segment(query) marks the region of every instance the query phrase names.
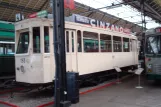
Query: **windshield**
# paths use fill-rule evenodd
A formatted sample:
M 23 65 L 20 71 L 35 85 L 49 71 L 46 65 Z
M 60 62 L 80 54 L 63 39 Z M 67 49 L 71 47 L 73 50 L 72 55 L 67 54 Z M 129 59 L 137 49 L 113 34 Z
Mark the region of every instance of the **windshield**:
M 19 42 L 18 43 L 17 52 L 15 53 L 19 54 L 26 53 L 28 52 L 29 40 L 29 32 L 22 32 L 24 33 L 20 33 Z
M 149 37 L 147 38 L 146 49 L 146 53 L 149 54 L 161 54 L 161 45 L 160 47 L 161 43 L 160 40 L 161 42 L 161 36 L 151 36 L 153 37 Z

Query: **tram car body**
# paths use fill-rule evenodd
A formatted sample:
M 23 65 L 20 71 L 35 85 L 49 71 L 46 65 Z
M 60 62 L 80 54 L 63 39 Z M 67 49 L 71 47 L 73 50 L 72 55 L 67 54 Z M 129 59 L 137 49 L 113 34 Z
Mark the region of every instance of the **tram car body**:
M 99 22 L 102 23 L 99 27 L 94 24 L 94 19 L 88 19 L 87 17 L 79 16 L 75 15 L 74 18 L 69 18 L 68 21 L 65 21 L 65 29 L 66 59 L 66 63 L 67 71 L 72 72 L 79 72 L 79 76 L 96 73 L 100 71 L 112 70 L 116 67 L 136 66 L 138 64 L 137 37 L 130 34 L 125 33 L 117 28 L 120 31 L 113 30 L 116 28 L 109 28 L 108 23 Z M 30 19 L 26 19 L 16 23 L 15 26 L 16 34 L 15 39 L 15 43 L 16 52 L 15 56 L 16 60 L 16 81 L 19 82 L 33 84 L 43 84 L 53 82 L 55 74 L 54 50 L 53 41 L 53 20 L 45 18 L 34 18 Z M 92 25 L 86 24 L 85 25 L 86 21 L 81 20 L 80 18 L 91 20 Z M 76 19 L 76 16 L 79 21 L 83 21 L 83 23 L 75 22 L 71 21 Z
M 15 41 L 14 43 L 15 34 L 14 36 L 15 32 L 14 25 L 10 23 L 6 22 L 0 22 L 0 83 L 4 83 L 2 82 L 7 81 L 10 79 L 14 79 L 15 77 L 15 59 L 14 55 L 15 49 Z
M 150 29 L 145 32 L 145 47 L 144 45 L 145 53 L 145 65 L 146 75 L 148 80 L 161 80 L 161 27 L 157 27 L 157 28 Z
M 4 80 L 11 79 L 15 77 L 15 62 L 14 51 L 15 47 L 14 43 L 15 44 L 14 42 L 0 41 L 0 80 Z

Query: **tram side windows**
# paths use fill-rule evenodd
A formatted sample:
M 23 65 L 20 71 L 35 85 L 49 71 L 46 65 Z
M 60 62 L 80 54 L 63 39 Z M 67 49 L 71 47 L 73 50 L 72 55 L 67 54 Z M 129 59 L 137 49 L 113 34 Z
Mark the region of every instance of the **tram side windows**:
M 112 42 L 111 39 L 111 35 L 101 34 L 100 35 L 100 40 L 101 52 L 112 52 L 112 44 L 111 46 Z
M 0 54 L 3 55 L 4 53 L 4 48 L 3 44 L 0 44 Z
M 74 42 L 75 44 L 74 40 L 75 42 L 74 38 L 74 34 L 72 30 L 72 36 L 71 34 L 72 40 L 72 52 L 74 52 Z
M 34 27 L 33 30 L 33 53 L 40 53 L 40 27 Z
M 18 44 L 17 51 L 16 53 L 19 54 L 27 53 L 28 52 L 29 42 L 29 32 L 24 32 L 20 33 Z
M 45 26 L 44 29 L 44 51 L 45 53 L 49 53 L 50 52 L 49 39 L 49 27 Z
M 6 44 L 6 54 L 14 54 L 15 48 L 14 50 L 14 45 L 12 44 Z
M 130 38 L 130 51 L 132 51 L 132 40 Z
M 69 31 L 66 31 L 66 52 L 69 52 Z
M 126 52 L 130 52 L 129 43 L 129 38 L 123 38 L 123 51 Z
M 99 47 L 98 34 L 96 33 L 84 31 L 83 34 L 83 40 L 84 48 L 84 52 L 99 52 Z
M 81 32 L 79 29 L 77 32 L 77 42 L 78 52 L 82 52 L 82 45 Z
M 113 51 L 116 52 L 122 52 L 122 44 L 121 37 L 113 36 Z

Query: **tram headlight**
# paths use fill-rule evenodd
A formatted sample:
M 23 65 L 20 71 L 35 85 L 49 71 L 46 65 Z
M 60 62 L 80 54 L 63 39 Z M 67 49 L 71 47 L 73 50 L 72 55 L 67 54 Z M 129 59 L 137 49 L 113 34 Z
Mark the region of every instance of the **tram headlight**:
M 21 66 L 20 68 L 22 73 L 23 72 L 24 74 L 25 71 L 24 66 Z

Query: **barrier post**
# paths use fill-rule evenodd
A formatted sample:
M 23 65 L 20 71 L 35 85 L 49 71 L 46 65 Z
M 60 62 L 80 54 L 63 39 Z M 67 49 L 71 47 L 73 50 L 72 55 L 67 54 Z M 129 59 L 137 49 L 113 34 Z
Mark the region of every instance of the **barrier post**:
M 144 88 L 141 86 L 141 77 L 140 77 L 142 72 L 143 72 L 144 69 L 142 68 L 140 68 L 136 70 L 135 74 L 138 75 L 138 86 L 134 87 L 138 89 Z

